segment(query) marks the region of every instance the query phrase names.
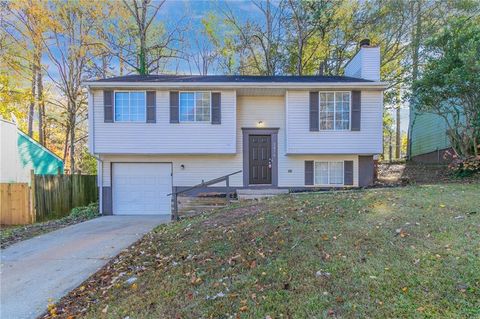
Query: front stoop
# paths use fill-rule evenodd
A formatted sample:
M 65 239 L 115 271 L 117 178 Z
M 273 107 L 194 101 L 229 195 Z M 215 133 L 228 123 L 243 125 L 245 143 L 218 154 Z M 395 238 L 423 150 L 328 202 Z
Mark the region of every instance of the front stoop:
M 271 197 L 283 194 L 288 194 L 290 190 L 286 189 L 265 189 L 261 188 L 263 189 L 239 189 L 236 191 L 238 199 L 241 200 L 248 200 L 264 198 Z

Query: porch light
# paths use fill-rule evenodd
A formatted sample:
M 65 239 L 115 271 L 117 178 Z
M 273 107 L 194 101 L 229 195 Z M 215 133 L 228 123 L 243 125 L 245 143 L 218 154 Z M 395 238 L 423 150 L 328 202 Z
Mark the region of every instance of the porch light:
M 260 121 L 257 122 L 257 127 L 263 127 L 264 126 L 264 122 L 260 120 Z

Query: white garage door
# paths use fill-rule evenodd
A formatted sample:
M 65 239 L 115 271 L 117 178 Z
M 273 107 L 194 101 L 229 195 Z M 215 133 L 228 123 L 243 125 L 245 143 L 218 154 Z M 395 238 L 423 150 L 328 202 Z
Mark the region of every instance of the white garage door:
M 167 214 L 171 214 L 171 196 L 167 196 L 172 190 L 171 164 L 167 163 L 113 163 L 112 170 L 113 213 L 116 215 L 140 215 Z

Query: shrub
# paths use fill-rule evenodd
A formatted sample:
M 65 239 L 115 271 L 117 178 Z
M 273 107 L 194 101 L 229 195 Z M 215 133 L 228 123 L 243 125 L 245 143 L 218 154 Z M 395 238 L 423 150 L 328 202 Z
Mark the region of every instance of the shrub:
M 476 172 L 480 172 L 480 156 L 470 156 L 472 157 L 464 158 L 454 158 L 454 159 L 449 166 L 449 168 L 453 170 L 455 174 L 456 175 L 460 177 L 465 177 L 470 176 L 476 173 Z
M 69 216 L 76 219 L 89 219 L 97 217 L 99 214 L 99 207 L 97 202 L 93 202 L 95 203 L 91 203 L 87 206 L 85 206 L 77 207 L 73 208 Z

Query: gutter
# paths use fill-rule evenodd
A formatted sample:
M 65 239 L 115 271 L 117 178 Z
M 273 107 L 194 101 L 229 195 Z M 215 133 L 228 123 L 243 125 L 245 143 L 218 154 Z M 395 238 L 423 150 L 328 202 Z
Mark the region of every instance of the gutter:
M 256 88 L 267 89 L 271 88 L 294 89 L 330 88 L 361 88 L 386 89 L 389 85 L 385 82 L 271 82 L 267 83 L 261 82 L 244 82 L 240 83 L 224 82 L 93 82 L 84 82 L 88 89 L 93 88 L 177 88 L 187 88 L 226 88 L 230 89 L 243 88 Z

